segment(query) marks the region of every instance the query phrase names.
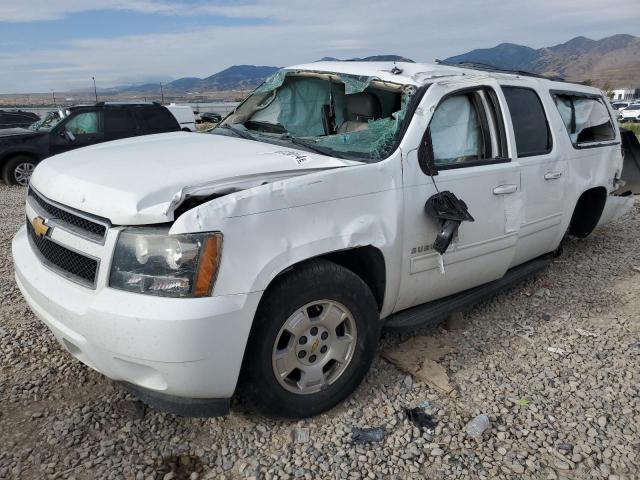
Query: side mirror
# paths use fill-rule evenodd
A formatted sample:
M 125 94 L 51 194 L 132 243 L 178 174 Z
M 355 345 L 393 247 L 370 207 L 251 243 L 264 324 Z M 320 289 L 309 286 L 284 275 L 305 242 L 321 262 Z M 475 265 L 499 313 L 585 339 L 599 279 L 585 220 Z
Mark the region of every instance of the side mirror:
M 74 142 L 76 139 L 75 135 L 71 132 L 67 130 L 65 130 L 64 133 L 65 139 L 66 137 L 69 142 Z
M 417 153 L 419 164 L 421 168 L 425 174 L 430 176 L 434 176 L 438 175 L 438 171 L 435 165 L 433 157 L 433 149 L 431 137 L 429 129 L 427 130 L 421 142 Z

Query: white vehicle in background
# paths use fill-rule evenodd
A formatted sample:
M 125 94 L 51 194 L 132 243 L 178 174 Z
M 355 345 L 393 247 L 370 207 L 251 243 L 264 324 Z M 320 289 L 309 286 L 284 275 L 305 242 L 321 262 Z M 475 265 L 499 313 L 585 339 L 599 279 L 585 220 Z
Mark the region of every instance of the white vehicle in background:
M 611 101 L 611 106 L 613 110 L 619 111 L 625 108 L 630 105 L 630 102 L 613 101 L 612 103 Z
M 177 105 L 173 103 L 165 107 L 171 112 L 178 122 L 182 130 L 185 131 L 196 132 L 196 117 L 193 110 L 191 106 L 181 105 Z
M 16 281 L 29 306 L 73 357 L 124 385 L 149 404 L 184 415 L 226 414 L 239 381 L 247 399 L 270 415 L 292 417 L 314 415 L 333 407 L 355 390 L 375 357 L 381 327 L 410 328 L 438 321 L 546 266 L 567 233 L 581 238 L 630 209 L 634 198 L 621 194 L 621 134 L 599 89 L 527 75 L 444 65 L 380 62 L 320 62 L 281 69 L 207 134 L 189 135 L 179 132 L 106 143 L 52 157 L 39 164 L 32 176 L 26 203 L 26 225 L 17 232 L 12 245 Z
M 640 103 L 633 103 L 628 106 L 620 111 L 620 118 L 621 122 L 640 122 Z

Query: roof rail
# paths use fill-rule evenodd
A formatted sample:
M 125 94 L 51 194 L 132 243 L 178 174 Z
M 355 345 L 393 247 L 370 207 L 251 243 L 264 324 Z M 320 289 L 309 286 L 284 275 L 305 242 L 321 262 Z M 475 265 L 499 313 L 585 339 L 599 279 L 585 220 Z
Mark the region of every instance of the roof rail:
M 539 78 L 552 81 L 565 82 L 564 78 L 557 76 L 547 76 L 540 74 L 523 70 L 514 70 L 502 68 L 480 62 L 457 62 L 457 63 L 436 59 L 435 62 L 440 65 L 457 67 L 461 68 L 465 68 L 482 71 L 504 73 Z

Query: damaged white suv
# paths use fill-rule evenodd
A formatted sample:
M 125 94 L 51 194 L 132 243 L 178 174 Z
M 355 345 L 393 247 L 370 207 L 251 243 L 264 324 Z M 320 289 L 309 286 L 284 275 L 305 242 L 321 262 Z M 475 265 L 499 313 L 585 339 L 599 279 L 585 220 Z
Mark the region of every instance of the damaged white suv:
M 337 404 L 354 390 L 369 369 L 382 326 L 410 327 L 437 320 L 544 266 L 567 232 L 581 237 L 630 208 L 632 198 L 619 194 L 622 161 L 620 135 L 605 100 L 597 89 L 524 75 L 449 66 L 402 63 L 321 62 L 284 69 L 266 81 L 214 130 L 207 134 L 169 133 L 106 143 L 55 156 L 39 164 L 32 177 L 26 204 L 26 223 L 13 240 L 16 280 L 30 307 L 75 358 L 127 386 L 148 403 L 185 415 L 225 414 L 238 382 L 255 405 L 273 415 L 299 417 L 317 414 Z

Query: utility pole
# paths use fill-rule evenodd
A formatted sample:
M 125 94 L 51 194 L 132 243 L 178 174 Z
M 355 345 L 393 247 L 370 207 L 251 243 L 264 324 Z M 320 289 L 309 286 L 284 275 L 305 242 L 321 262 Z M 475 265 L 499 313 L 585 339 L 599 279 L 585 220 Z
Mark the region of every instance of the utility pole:
M 53 105 L 55 106 L 56 104 L 55 93 L 54 89 L 51 89 L 53 100 Z
M 161 103 L 164 104 L 164 99 L 163 86 L 161 81 L 159 85 L 160 85 L 161 95 Z
M 95 77 L 92 76 L 93 83 L 94 87 L 94 92 L 96 104 L 98 101 L 98 99 L 96 86 Z

